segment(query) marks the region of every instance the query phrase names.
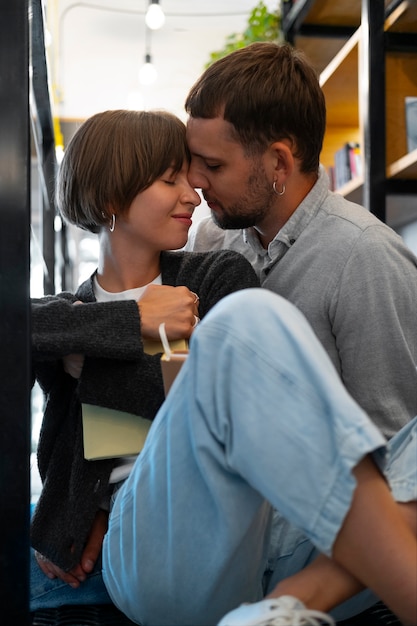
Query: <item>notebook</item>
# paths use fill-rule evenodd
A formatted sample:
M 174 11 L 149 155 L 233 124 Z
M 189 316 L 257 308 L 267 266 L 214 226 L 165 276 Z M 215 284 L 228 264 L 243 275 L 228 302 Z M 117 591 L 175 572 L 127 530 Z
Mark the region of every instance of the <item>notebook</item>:
M 94 460 L 127 456 L 139 454 L 142 449 L 152 422 L 134 414 L 84 403 L 82 409 L 84 456 L 88 460 Z M 151 355 L 162 353 L 161 364 L 164 384 L 165 396 L 169 389 L 188 353 L 188 344 L 186 340 L 167 342 L 164 327 L 160 329 L 161 341 L 144 341 L 144 351 Z

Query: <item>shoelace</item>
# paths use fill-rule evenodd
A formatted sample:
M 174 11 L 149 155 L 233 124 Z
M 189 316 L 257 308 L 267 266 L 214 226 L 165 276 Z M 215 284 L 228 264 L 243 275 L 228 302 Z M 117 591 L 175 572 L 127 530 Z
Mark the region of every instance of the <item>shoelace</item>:
M 288 612 L 279 616 L 274 617 L 270 620 L 262 623 L 262 626 L 323 626 L 321 625 L 335 626 L 334 620 L 326 614 L 319 611 L 304 609 L 298 610 L 288 610 Z

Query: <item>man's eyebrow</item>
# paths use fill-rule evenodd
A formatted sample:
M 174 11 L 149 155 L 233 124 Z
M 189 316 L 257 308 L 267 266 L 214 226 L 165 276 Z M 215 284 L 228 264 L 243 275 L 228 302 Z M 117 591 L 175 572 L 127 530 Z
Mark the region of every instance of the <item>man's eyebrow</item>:
M 191 155 L 205 160 L 210 160 L 219 161 L 221 160 L 220 157 L 212 155 L 212 156 L 199 152 L 198 152 L 191 150 L 190 151 Z
M 203 153 L 195 151 L 190 149 L 190 153 L 193 157 L 194 156 L 202 158 L 208 158 Z

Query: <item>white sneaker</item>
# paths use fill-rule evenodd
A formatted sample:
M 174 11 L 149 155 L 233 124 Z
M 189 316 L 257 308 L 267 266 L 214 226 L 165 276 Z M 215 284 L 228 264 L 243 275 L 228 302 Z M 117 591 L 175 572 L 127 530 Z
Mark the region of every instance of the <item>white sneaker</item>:
M 291 596 L 282 596 L 278 598 L 271 598 L 252 604 L 244 604 L 225 615 L 217 626 L 319 626 L 320 624 L 335 625 L 334 620 L 328 615 L 319 611 L 307 609 L 302 602 Z

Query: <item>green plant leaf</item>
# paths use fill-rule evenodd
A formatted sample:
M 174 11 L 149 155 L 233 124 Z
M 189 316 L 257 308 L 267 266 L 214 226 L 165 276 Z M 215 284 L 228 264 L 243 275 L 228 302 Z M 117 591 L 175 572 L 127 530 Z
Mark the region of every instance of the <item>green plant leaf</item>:
M 283 35 L 281 29 L 281 17 L 280 10 L 278 6 L 275 12 L 270 13 L 262 0 L 253 8 L 249 16 L 247 26 L 243 33 L 233 33 L 227 36 L 224 47 L 220 50 L 210 53 L 209 61 L 205 64 L 205 68 L 209 67 L 211 64 L 235 50 L 240 49 L 256 41 L 274 41 L 278 42 L 283 40 Z

